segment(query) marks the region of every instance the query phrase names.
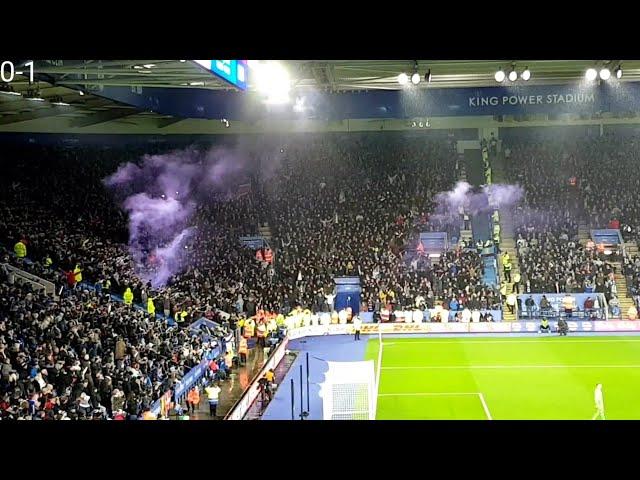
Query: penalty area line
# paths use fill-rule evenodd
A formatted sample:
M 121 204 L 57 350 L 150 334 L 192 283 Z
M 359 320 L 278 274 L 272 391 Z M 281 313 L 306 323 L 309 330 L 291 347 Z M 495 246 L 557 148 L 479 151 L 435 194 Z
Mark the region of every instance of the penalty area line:
M 483 394 L 480 392 L 476 394 L 479 396 L 479 397 L 486 415 L 488 420 L 492 420 L 492 416 L 491 415 L 488 407 Z

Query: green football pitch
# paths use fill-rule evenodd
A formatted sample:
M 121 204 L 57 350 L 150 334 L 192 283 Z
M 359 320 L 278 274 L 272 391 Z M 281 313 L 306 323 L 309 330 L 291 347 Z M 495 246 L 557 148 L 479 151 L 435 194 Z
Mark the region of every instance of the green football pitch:
M 603 384 L 606 419 L 640 419 L 640 337 L 549 337 L 538 335 L 534 337 L 485 338 L 383 338 L 382 363 L 378 393 L 376 418 L 381 420 L 434 419 L 565 419 L 590 420 L 595 413 L 594 390 L 597 383 Z M 366 358 L 378 362 L 379 340 L 370 339 L 367 346 Z

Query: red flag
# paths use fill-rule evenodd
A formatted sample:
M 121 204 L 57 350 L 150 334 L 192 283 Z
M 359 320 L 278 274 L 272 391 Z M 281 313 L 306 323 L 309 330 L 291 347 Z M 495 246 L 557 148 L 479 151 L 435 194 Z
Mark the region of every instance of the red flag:
M 423 244 L 420 240 L 417 249 L 418 254 L 422 256 L 425 254 L 425 249 Z

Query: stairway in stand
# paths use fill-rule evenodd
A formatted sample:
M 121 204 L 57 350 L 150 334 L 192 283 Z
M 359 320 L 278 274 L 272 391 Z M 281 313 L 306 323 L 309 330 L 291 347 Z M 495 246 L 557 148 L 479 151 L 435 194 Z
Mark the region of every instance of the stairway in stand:
M 511 274 L 512 279 L 516 273 L 520 273 L 519 264 L 516 247 L 515 230 L 512 209 L 503 208 L 499 209 L 500 227 L 500 247 L 501 253 L 498 257 L 499 273 L 501 280 L 504 279 L 502 262 L 502 255 L 506 252 L 508 252 L 512 265 Z M 501 151 L 492 161 L 493 177 L 494 183 L 507 183 L 504 167 L 505 160 Z M 509 313 L 507 305 L 503 301 L 503 321 L 515 321 L 516 317 L 515 313 Z M 513 289 L 513 282 L 507 284 L 507 294 L 511 293 Z M 521 292 L 523 291 L 521 282 Z
M 624 244 L 625 255 L 632 261 L 639 254 L 637 242 L 634 240 L 626 241 Z M 621 269 L 620 275 L 622 280 L 624 283 L 624 292 L 629 296 L 630 296 L 626 280 Z M 623 314 L 623 319 L 626 315 L 627 311 L 623 306 L 622 302 L 622 298 L 619 296 L 621 306 L 621 310 Z M 627 310 L 634 302 L 633 297 L 630 297 L 631 303 L 627 302 L 628 304 L 626 307 Z M 622 287 L 622 283 L 618 288 L 619 294 Z M 618 284 L 618 279 L 616 275 L 616 284 Z
M 504 209 L 499 210 L 500 219 L 501 235 L 500 247 L 501 253 L 498 260 L 499 266 L 499 273 L 504 280 L 502 261 L 502 255 L 507 252 L 510 258 L 512 267 L 511 272 L 512 279 L 515 274 L 520 272 L 514 235 L 513 218 L 511 212 Z M 503 304 L 503 317 L 504 321 L 515 321 L 516 317 L 515 313 L 510 313 L 506 304 Z M 507 284 L 507 294 L 511 293 L 513 289 L 513 282 Z M 521 292 L 522 290 L 522 282 L 521 284 Z
M 628 258 L 632 260 L 634 257 L 638 255 L 638 247 L 636 242 L 634 241 L 628 241 L 624 242 L 625 252 Z
M 583 247 L 586 246 L 587 241 L 591 239 L 591 235 L 590 230 L 585 223 L 580 223 L 578 229 L 578 234 L 579 242 Z
M 614 276 L 617 289 L 617 296 L 620 304 L 621 316 L 623 319 L 627 319 L 627 313 L 629 308 L 634 305 L 634 301 L 629 292 L 626 279 L 622 272 L 623 272 L 623 262 L 612 262 L 612 264 L 615 268 L 615 272 Z
M 269 225 L 265 223 L 264 225 L 260 225 L 259 228 L 259 234 L 267 240 L 267 242 L 270 242 L 272 237 L 271 231 Z

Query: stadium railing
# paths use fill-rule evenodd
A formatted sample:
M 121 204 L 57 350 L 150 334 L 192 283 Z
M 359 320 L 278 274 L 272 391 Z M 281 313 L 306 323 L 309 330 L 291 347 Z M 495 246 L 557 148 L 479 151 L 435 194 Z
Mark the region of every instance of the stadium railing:
M 2 268 L 9 274 L 13 274 L 18 281 L 25 283 L 30 283 L 35 290 L 43 290 L 48 295 L 52 295 L 55 300 L 57 296 L 54 283 L 51 282 L 7 263 L 2 263 Z

